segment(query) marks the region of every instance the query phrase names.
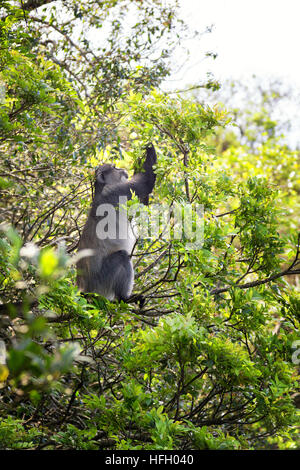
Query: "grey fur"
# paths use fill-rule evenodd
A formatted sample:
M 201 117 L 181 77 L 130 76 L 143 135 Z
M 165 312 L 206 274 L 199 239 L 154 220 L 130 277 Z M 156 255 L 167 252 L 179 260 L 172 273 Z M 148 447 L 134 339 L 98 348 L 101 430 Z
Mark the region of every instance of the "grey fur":
M 141 202 L 147 205 L 150 194 L 154 187 L 156 176 L 152 168 L 156 163 L 156 153 L 152 144 L 146 148 L 146 156 L 142 172 L 136 174 L 129 180 L 125 170 L 116 168 L 108 164 L 102 165 L 96 169 L 95 194 L 90 212 L 79 242 L 78 251 L 88 249 L 92 250 L 91 256 L 81 258 L 77 263 L 77 284 L 81 291 L 98 293 L 110 300 L 125 300 L 129 298 L 133 289 L 134 273 L 130 256 L 135 243 L 135 237 L 129 225 L 128 234 L 127 239 L 122 239 L 117 216 L 116 225 L 117 239 L 99 239 L 96 234 L 97 225 L 101 219 L 96 210 L 103 204 L 110 204 L 118 208 L 119 196 L 126 196 L 128 200 L 132 198 L 132 191 L 136 194 Z

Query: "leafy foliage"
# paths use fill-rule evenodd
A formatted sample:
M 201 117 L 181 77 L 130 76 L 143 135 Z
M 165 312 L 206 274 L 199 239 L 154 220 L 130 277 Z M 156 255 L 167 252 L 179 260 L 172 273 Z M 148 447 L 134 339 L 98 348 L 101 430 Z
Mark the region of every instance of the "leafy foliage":
M 1 11 L 0 81 L 5 91 L 0 106 L 1 193 L 0 298 L 0 388 L 1 400 L 0 447 L 6 449 L 226 449 L 297 448 L 297 350 L 300 305 L 299 284 L 300 263 L 298 153 L 279 141 L 275 133 L 277 124 L 265 111 L 255 117 L 249 140 L 227 131 L 230 119 L 221 106 L 208 106 L 195 97 L 172 97 L 159 91 L 158 85 L 168 71 L 167 54 L 159 39 L 169 40 L 177 22 L 175 12 L 158 1 L 65 2 L 63 19 L 58 13 L 57 2 L 38 1 L 44 8 L 34 12 L 30 0 L 21 7 L 20 2 L 4 2 Z M 204 240 L 201 246 L 187 250 L 186 239 L 163 238 L 163 226 L 157 236 L 140 239 L 133 256 L 136 274 L 135 293 L 144 296 L 144 307 L 138 307 L 134 301 L 115 303 L 96 295 L 82 296 L 75 286 L 74 254 L 89 205 L 94 168 L 101 160 L 138 168 L 144 145 L 151 140 L 158 150 L 157 181 L 151 203 L 173 207 L 176 203 L 204 205 Z M 109 24 L 106 47 L 96 47 L 86 33 L 91 28 L 103 28 Z M 129 8 L 135 8 L 137 22 L 127 31 L 124 25 Z M 258 136 L 263 127 L 267 133 L 261 142 Z

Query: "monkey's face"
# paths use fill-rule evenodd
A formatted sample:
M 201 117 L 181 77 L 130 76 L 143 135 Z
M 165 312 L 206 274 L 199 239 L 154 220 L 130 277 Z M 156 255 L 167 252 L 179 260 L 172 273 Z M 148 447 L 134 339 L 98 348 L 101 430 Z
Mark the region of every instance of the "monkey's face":
M 107 164 L 103 164 L 105 165 L 99 166 L 96 170 L 96 178 L 99 183 L 103 184 L 114 185 L 119 183 L 126 182 L 128 178 L 128 174 L 127 173 L 124 169 L 120 169 L 113 166 L 114 165 Z

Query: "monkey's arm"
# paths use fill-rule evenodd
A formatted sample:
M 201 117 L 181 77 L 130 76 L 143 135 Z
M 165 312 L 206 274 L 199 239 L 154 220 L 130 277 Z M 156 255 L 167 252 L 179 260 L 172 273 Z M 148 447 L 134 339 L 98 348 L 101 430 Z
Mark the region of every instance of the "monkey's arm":
M 148 205 L 149 199 L 149 195 L 153 190 L 155 184 L 156 176 L 153 169 L 153 165 L 155 165 L 157 161 L 156 153 L 153 145 L 151 143 L 146 149 L 146 157 L 143 166 L 144 172 L 136 173 L 129 182 L 130 188 L 134 191 L 143 204 Z

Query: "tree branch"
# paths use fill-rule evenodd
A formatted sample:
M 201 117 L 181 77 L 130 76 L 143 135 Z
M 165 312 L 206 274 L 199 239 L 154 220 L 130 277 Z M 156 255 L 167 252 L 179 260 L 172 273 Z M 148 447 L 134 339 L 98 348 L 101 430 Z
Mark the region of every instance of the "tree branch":
M 287 275 L 291 275 L 300 274 L 300 269 L 292 270 L 289 267 L 288 269 L 262 280 L 258 280 L 239 285 L 235 284 L 231 286 L 226 286 L 228 287 L 214 289 L 209 292 L 212 294 L 219 294 L 228 291 L 232 288 L 235 287 L 240 289 L 244 289 L 254 287 L 265 284 Z
M 23 10 L 30 12 L 31 11 L 47 4 L 51 3 L 57 0 L 28 0 L 28 1 L 24 3 L 21 0 L 21 5 Z

